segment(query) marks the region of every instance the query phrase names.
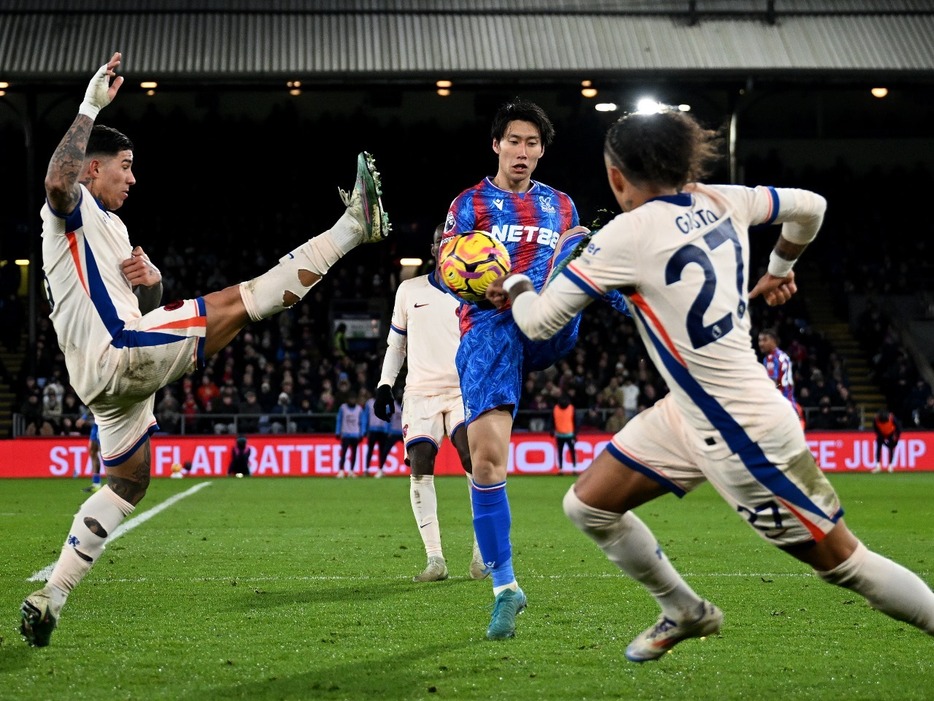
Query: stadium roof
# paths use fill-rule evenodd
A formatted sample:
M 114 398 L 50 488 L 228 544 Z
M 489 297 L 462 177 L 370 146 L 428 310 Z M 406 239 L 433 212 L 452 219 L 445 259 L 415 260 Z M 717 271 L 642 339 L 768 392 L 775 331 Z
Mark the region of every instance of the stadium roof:
M 49 85 L 86 78 L 87 66 L 105 61 L 113 49 L 124 52 L 123 74 L 182 83 L 257 83 L 297 78 L 307 82 L 395 82 L 439 77 L 479 81 L 521 77 L 560 81 L 586 77 L 618 80 L 655 75 L 686 79 L 742 77 L 884 78 L 888 81 L 934 79 L 934 0 L 441 0 L 113 0 L 5 0 L 0 16 L 0 80 L 23 84 Z

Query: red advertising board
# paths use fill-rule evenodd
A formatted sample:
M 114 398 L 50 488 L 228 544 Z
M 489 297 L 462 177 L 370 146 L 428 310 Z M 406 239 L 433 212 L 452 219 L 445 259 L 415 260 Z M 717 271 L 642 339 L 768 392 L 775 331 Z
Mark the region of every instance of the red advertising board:
M 330 477 L 335 476 L 340 458 L 340 444 L 333 437 L 324 435 L 255 435 L 248 438 L 253 449 L 250 466 L 253 476 L 274 477 Z M 89 475 L 86 438 L 55 437 L 51 438 L 25 438 L 0 442 L 0 478 L 49 477 L 72 477 L 77 473 Z M 187 474 L 198 477 L 225 476 L 234 442 L 232 437 L 201 436 L 193 437 L 155 435 L 152 439 L 153 477 L 170 477 L 173 464 L 191 464 Z M 823 470 L 829 473 L 865 471 L 873 466 L 875 459 L 875 441 L 872 433 L 860 432 L 808 432 L 808 445 Z M 514 474 L 552 474 L 557 470 L 555 440 L 547 433 L 516 433 L 512 439 L 509 456 L 509 473 Z M 896 471 L 934 471 L 934 432 L 905 432 L 895 451 L 893 463 Z M 611 438 L 608 434 L 581 434 L 576 443 L 578 470 L 585 469 Z M 463 473 L 450 442 L 444 441 L 436 465 L 437 475 L 459 475 Z M 385 468 L 387 476 L 408 475 L 401 444 L 397 444 L 389 455 Z M 365 440 L 358 448 L 357 471 L 365 460 L 367 448 Z M 570 458 L 565 454 L 564 465 L 570 468 Z

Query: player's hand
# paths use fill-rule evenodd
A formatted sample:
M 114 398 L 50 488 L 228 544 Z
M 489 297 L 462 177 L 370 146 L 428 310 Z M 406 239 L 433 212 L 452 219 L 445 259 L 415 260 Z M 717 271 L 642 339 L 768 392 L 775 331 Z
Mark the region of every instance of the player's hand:
M 786 303 L 797 291 L 797 287 L 795 281 L 795 274 L 792 270 L 787 277 L 782 278 L 776 277 L 768 273 L 762 276 L 754 288 L 750 291 L 749 298 L 751 300 L 761 295 L 768 306 L 777 306 Z
M 122 273 L 133 287 L 141 286 L 148 287 L 154 286 L 162 281 L 161 273 L 157 267 L 153 265 L 148 257 L 140 246 L 136 246 L 132 251 L 131 258 L 124 260 L 121 264 Z
M 511 276 L 508 274 L 492 281 L 488 286 L 485 292 L 486 299 L 494 305 L 497 309 L 501 308 L 509 301 L 509 297 L 503 287 L 503 283 Z
M 385 384 L 377 387 L 375 396 L 375 400 L 373 409 L 376 416 L 384 421 L 390 421 L 395 409 L 395 402 L 391 387 Z
M 79 112 L 95 120 L 101 108 L 110 104 L 124 81 L 123 76 L 116 76 L 111 83 L 110 78 L 116 75 L 115 71 L 122 61 L 120 52 L 115 52 L 108 63 L 100 67 L 89 82 L 83 101 L 79 107 Z

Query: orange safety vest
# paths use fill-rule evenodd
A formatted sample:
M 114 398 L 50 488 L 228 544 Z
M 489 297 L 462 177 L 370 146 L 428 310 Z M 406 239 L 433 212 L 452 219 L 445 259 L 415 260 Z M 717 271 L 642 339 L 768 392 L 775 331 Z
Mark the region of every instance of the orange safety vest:
M 883 437 L 887 438 L 891 436 L 895 433 L 896 427 L 893 414 L 889 413 L 884 421 L 877 416 L 874 421 L 878 431 Z
M 570 403 L 566 408 L 562 408 L 558 405 L 555 406 L 553 411 L 554 425 L 554 430 L 556 435 L 573 435 L 575 431 L 574 428 L 574 406 Z

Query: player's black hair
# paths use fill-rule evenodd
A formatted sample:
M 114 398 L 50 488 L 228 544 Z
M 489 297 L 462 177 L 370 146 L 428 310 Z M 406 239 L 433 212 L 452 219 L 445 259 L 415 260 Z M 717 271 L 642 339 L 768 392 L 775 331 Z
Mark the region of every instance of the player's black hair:
M 552 121 L 541 107 L 535 103 L 518 97 L 511 101 L 501 106 L 494 117 L 491 129 L 492 140 L 500 141 L 505 134 L 508 124 L 512 121 L 519 120 L 529 122 L 535 125 L 538 129 L 544 146 L 550 145 L 555 135 L 555 130 Z
M 135 150 L 132 141 L 123 133 L 111 127 L 97 124 L 92 128 L 86 150 L 86 155 L 90 156 L 99 154 L 106 155 L 114 155 L 126 150 Z
M 636 186 L 648 183 L 680 189 L 687 183 L 700 180 L 709 173 L 708 168 L 719 156 L 722 138 L 717 131 L 703 128 L 692 116 L 675 108 L 668 108 L 656 114 L 626 114 L 610 127 L 604 143 L 604 151 L 614 165 Z
M 775 343 L 779 345 L 780 341 L 777 331 L 773 328 L 763 328 L 759 333 L 760 335 L 764 335 L 772 338 Z

